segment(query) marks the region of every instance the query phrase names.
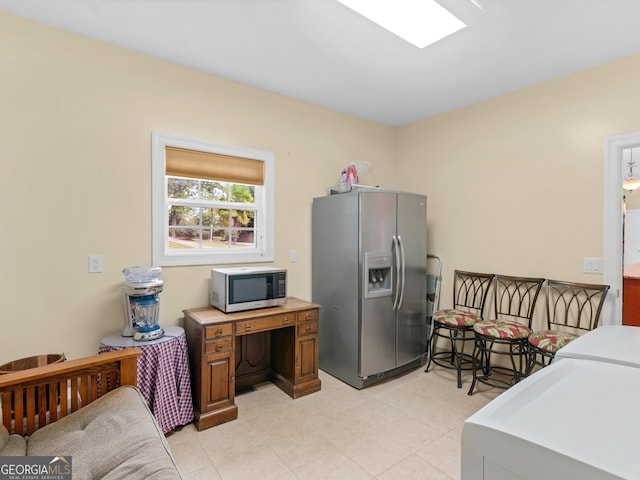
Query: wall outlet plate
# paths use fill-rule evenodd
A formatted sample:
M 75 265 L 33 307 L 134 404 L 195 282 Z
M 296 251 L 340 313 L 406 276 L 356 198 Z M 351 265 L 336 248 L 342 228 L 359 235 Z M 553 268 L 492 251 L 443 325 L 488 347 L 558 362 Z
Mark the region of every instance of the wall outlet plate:
M 103 273 L 103 259 L 102 255 L 90 255 L 88 258 L 88 273 Z

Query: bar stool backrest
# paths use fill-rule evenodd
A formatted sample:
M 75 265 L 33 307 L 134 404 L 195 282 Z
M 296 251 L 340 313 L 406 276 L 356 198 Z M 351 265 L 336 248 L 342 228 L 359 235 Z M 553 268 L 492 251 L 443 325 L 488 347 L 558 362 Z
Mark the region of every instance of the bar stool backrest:
M 463 310 L 478 315 L 480 319 L 484 318 L 484 313 L 486 302 L 494 276 L 494 274 L 480 273 L 457 270 L 454 270 L 454 277 L 453 308 Z
M 543 278 L 518 277 L 502 275 L 496 275 L 494 281 L 495 287 L 494 304 L 496 319 L 515 321 L 531 328 L 533 315 L 540 291 L 545 281 Z
M 601 311 L 608 291 L 610 287 L 608 285 L 588 284 L 563 281 L 547 280 L 547 310 L 548 328 L 567 330 L 573 333 L 580 333 L 572 330 L 590 331 L 599 325 Z

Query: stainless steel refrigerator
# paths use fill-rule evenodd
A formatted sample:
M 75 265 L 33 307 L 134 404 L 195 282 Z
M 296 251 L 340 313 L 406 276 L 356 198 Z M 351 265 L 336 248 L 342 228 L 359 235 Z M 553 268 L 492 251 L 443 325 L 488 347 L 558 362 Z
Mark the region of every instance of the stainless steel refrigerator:
M 358 389 L 423 364 L 426 351 L 426 234 L 427 198 L 422 195 L 400 192 L 368 189 L 314 198 L 312 211 L 312 300 L 320 305 L 319 346 L 319 366 L 323 370 Z

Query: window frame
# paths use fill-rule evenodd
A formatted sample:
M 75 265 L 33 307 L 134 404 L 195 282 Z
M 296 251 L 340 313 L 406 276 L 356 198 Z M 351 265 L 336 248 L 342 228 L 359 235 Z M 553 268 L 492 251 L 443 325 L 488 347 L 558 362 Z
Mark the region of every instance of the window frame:
M 274 178 L 274 168 L 275 156 L 272 152 L 170 135 L 152 131 L 152 236 L 153 264 L 157 266 L 175 266 L 271 262 L 275 260 L 274 229 L 275 225 L 274 202 L 275 183 Z M 255 234 L 256 238 L 256 249 L 238 250 L 233 249 L 217 251 L 207 250 L 183 250 L 172 252 L 168 247 L 169 218 L 167 214 L 168 204 L 166 172 L 166 146 L 259 160 L 265 163 L 265 174 L 264 185 L 256 187 L 257 218 Z

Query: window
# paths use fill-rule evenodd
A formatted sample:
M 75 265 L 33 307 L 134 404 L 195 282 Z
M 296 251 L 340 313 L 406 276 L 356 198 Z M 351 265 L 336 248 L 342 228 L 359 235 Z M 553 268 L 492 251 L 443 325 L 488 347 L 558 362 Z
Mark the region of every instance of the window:
M 263 262 L 274 261 L 273 169 L 274 155 L 270 152 L 152 133 L 153 216 L 153 263 L 158 266 Z

